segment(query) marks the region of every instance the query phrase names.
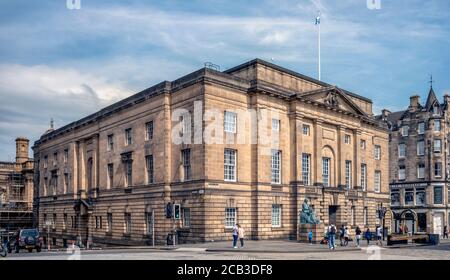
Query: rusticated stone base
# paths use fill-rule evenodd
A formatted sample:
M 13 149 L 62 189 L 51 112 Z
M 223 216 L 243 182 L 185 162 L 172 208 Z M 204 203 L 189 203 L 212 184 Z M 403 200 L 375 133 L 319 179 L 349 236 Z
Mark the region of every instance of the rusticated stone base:
M 323 240 L 325 228 L 324 224 L 321 223 L 316 225 L 308 224 L 300 224 L 298 230 L 298 234 L 297 241 L 300 242 L 305 243 L 309 242 L 308 235 L 311 230 L 312 230 L 313 234 L 312 242 L 315 243 L 319 243 Z

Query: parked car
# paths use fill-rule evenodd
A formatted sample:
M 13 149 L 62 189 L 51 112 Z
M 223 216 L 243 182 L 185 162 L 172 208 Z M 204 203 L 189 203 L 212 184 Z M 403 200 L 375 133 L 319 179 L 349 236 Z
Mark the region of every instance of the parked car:
M 13 248 L 17 254 L 22 249 L 27 249 L 31 253 L 35 248 L 37 252 L 40 252 L 43 244 L 43 240 L 39 233 L 38 229 L 22 229 L 17 232 L 13 236 L 8 243 L 8 252 L 11 253 Z

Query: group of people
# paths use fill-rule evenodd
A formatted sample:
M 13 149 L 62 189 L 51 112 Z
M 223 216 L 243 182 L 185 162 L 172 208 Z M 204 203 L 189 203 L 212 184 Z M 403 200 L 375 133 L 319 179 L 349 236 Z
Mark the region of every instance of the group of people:
M 337 229 L 335 225 L 331 224 L 327 229 L 327 237 L 328 243 L 330 250 L 335 250 L 336 246 L 335 244 L 335 240 L 337 232 Z M 348 246 L 348 242 L 350 241 L 350 235 L 348 227 L 342 225 L 339 231 L 340 246 Z M 375 231 L 376 239 L 376 244 L 382 247 L 383 243 L 383 232 L 381 226 L 377 226 Z M 355 246 L 360 248 L 360 243 L 362 236 L 362 231 L 358 225 L 355 230 Z M 372 233 L 368 227 L 363 235 L 366 240 L 369 246 L 372 239 Z

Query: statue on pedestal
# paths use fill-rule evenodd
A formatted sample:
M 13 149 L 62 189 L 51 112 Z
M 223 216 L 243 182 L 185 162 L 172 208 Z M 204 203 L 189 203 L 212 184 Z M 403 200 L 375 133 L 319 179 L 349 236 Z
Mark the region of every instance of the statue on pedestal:
M 300 223 L 303 224 L 309 224 L 316 225 L 320 223 L 320 220 L 315 217 L 315 215 L 314 211 L 309 205 L 309 199 L 307 198 L 306 197 L 302 205 L 302 210 L 300 216 Z

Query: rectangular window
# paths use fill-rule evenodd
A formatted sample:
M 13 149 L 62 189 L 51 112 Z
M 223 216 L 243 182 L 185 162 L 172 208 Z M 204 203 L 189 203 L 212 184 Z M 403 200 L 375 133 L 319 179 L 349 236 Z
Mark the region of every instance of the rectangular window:
M 375 171 L 374 184 L 374 188 L 376 193 L 380 193 L 381 191 L 381 171 Z
M 398 178 L 400 180 L 405 180 L 406 178 L 406 168 L 405 166 L 401 166 L 399 167 Z
M 425 134 L 425 124 L 424 122 L 420 122 L 418 125 L 418 134 L 421 135 Z
M 404 144 L 399 144 L 398 147 L 398 152 L 399 158 L 405 158 L 406 156 L 406 145 Z
M 436 162 L 434 166 L 434 176 L 437 178 L 441 178 L 442 176 L 442 163 L 440 162 Z
M 146 129 L 145 140 L 148 141 L 153 139 L 153 121 L 151 121 L 146 123 Z
M 423 141 L 418 141 L 417 144 L 417 155 L 419 156 L 423 156 L 425 153 L 425 142 Z
M 67 228 L 68 216 L 65 212 L 63 215 L 63 230 L 66 230 Z
M 406 190 L 405 191 L 405 205 L 414 205 L 414 189 L 408 189 Z
M 442 141 L 439 139 L 435 140 L 434 141 L 434 153 L 441 153 L 442 149 Z
M 440 187 L 434 187 L 434 204 L 443 204 L 443 191 L 442 187 L 438 186 Z
M 425 189 L 416 189 L 416 205 L 425 205 L 426 203 L 426 194 Z
M 69 187 L 69 175 L 68 173 L 64 173 L 64 181 L 63 186 L 64 188 L 63 193 L 66 194 L 67 194 Z
M 113 164 L 111 163 L 107 165 L 107 174 L 108 178 L 107 185 L 108 189 L 111 189 L 113 187 L 114 181 L 114 171 Z
M 367 189 L 367 165 L 365 164 L 361 164 L 361 187 L 363 191 L 366 191 Z
M 425 177 L 425 165 L 423 164 L 419 164 L 417 168 L 417 175 L 418 179 L 424 179 Z
M 374 150 L 375 157 L 374 155 L 375 159 L 376 160 L 381 160 L 381 146 L 377 146 L 379 145 L 375 146 L 375 152 Z
M 114 141 L 112 133 L 111 135 L 108 135 L 107 138 L 107 151 L 113 151 L 114 149 Z
M 125 130 L 125 145 L 128 146 L 132 144 L 132 130 L 133 129 L 129 128 Z
M 363 212 L 363 216 L 364 218 L 363 223 L 364 225 L 368 225 L 368 219 L 369 221 L 368 216 L 368 207 L 364 207 Z
M 112 232 L 113 222 L 113 217 L 112 213 L 107 213 L 107 232 Z
M 272 227 L 281 227 L 281 205 L 277 204 L 273 204 L 275 205 L 272 205 Z
M 403 137 L 407 137 L 409 134 L 409 126 L 404 126 L 401 128 L 401 132 Z
M 225 113 L 224 120 L 224 131 L 230 133 L 236 133 L 237 115 L 236 113 L 226 111 Z
M 190 227 L 191 223 L 190 225 L 190 209 L 188 208 L 184 208 L 182 209 L 183 221 L 183 227 L 187 228 Z
M 225 227 L 228 228 L 233 228 L 233 227 L 236 223 L 236 208 L 226 208 L 225 211 Z
M 226 181 L 230 181 L 235 182 L 236 180 L 236 151 L 231 149 L 225 149 L 224 152 L 224 180 Z
M 272 130 L 276 132 L 279 132 L 280 130 L 280 120 L 278 119 L 272 119 Z
M 351 189 L 352 187 L 352 162 L 350 161 L 346 161 L 345 164 L 345 184 L 347 189 Z
M 95 219 L 96 229 L 101 229 L 102 227 L 102 217 L 100 216 L 95 216 Z
M 305 124 L 304 124 L 302 128 L 303 135 L 305 135 L 309 136 L 310 134 L 310 126 Z
M 366 140 L 361 140 L 360 145 L 361 149 L 364 150 L 366 149 Z
M 53 165 L 56 166 L 58 162 L 58 153 L 54 153 L 53 156 Z
M 147 184 L 151 184 L 154 183 L 154 170 L 153 155 L 149 155 L 147 156 L 146 157 L 146 161 L 147 179 Z
M 153 235 L 153 228 L 154 222 L 152 214 L 152 212 L 147 212 L 146 215 L 146 223 L 147 235 Z
M 69 151 L 68 149 L 65 149 L 64 152 L 63 162 L 66 164 L 68 163 Z
M 309 154 L 302 154 L 302 176 L 303 184 L 306 186 L 310 186 L 311 184 L 311 179 L 310 181 L 311 176 L 311 172 L 310 168 L 311 164 L 311 155 Z
M 391 192 L 391 205 L 393 206 L 400 205 L 400 193 L 397 191 L 393 192 Z
M 192 180 L 191 179 L 191 173 L 190 154 L 190 149 L 184 149 L 186 150 L 182 150 L 182 158 L 184 177 L 184 181 Z
M 271 180 L 273 184 L 281 184 L 281 151 L 277 150 L 272 150 L 271 163 Z
M 330 185 L 330 165 L 331 159 L 329 158 L 323 158 L 322 161 L 322 180 L 323 184 L 325 187 L 329 187 Z
M 351 224 L 352 226 L 356 225 L 356 213 L 355 206 L 352 206 L 351 209 Z
M 344 143 L 347 144 L 351 144 L 351 136 L 347 134 L 345 134 L 344 139 Z
M 440 120 L 434 120 L 434 131 L 436 132 L 440 132 L 441 130 L 441 124 Z
M 124 216 L 124 233 L 127 234 L 131 234 L 131 213 L 125 213 Z
M 125 163 L 126 167 L 126 179 L 127 177 L 126 186 L 128 187 L 132 186 L 132 161 L 130 160 Z

